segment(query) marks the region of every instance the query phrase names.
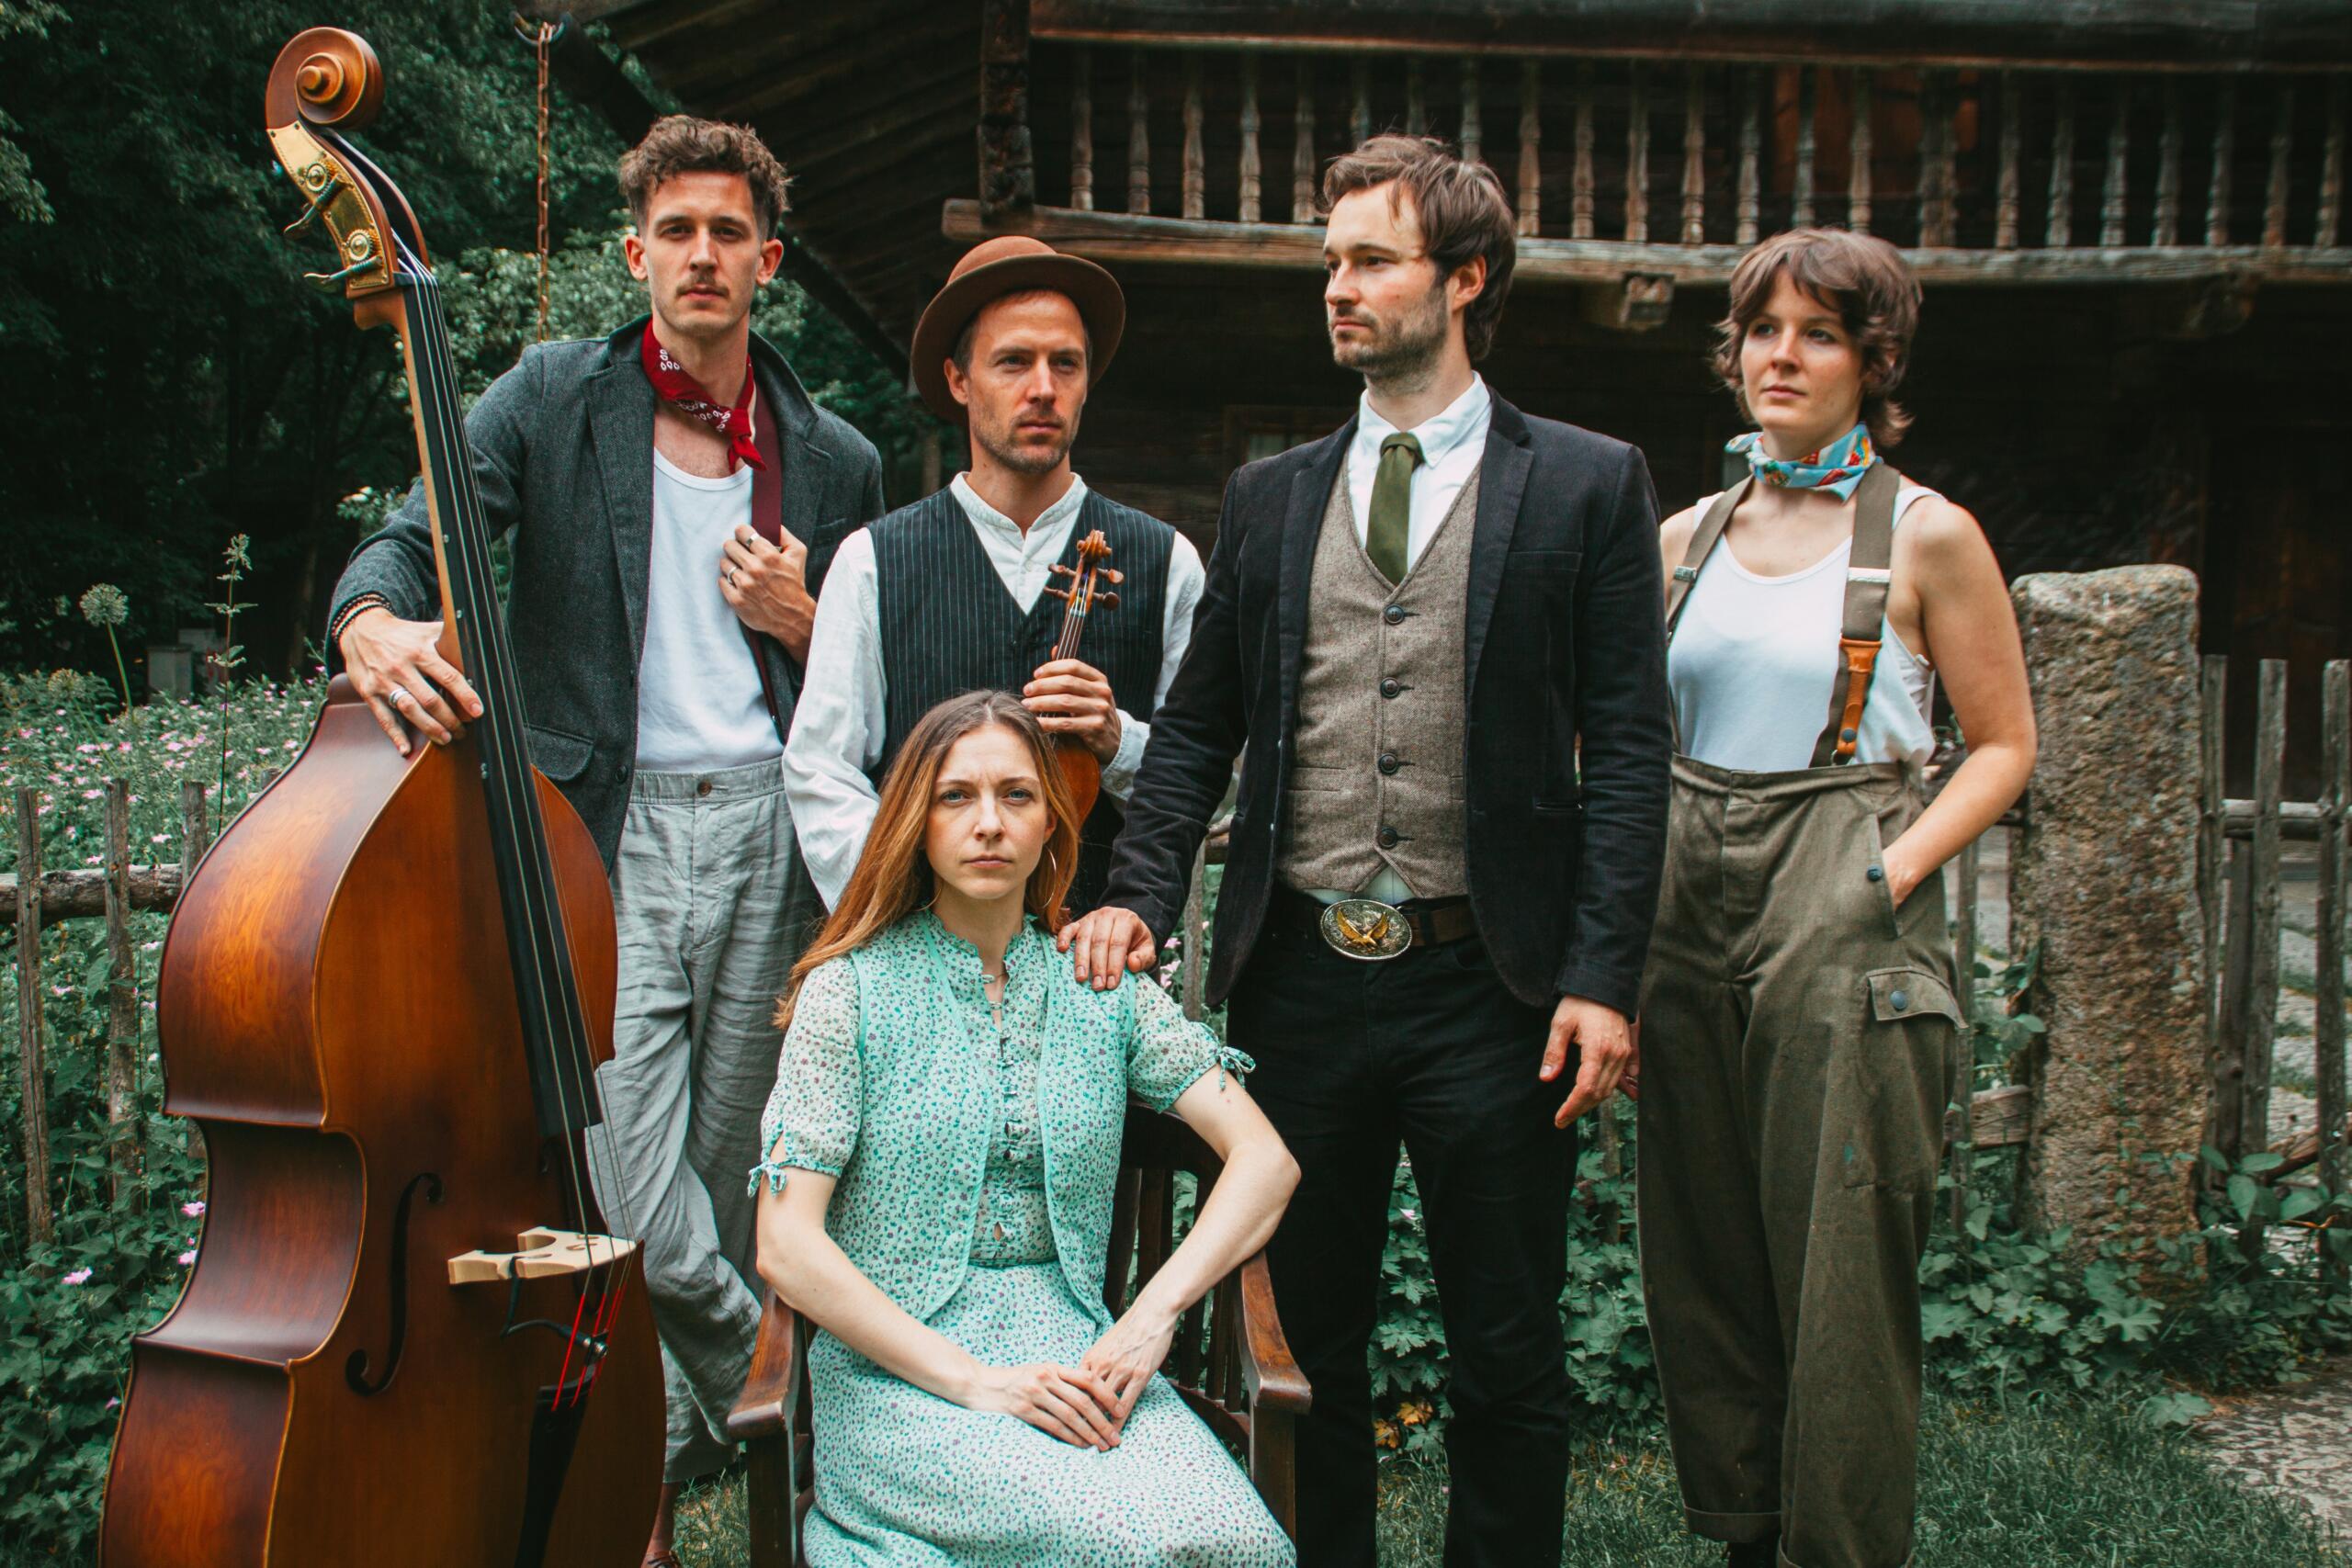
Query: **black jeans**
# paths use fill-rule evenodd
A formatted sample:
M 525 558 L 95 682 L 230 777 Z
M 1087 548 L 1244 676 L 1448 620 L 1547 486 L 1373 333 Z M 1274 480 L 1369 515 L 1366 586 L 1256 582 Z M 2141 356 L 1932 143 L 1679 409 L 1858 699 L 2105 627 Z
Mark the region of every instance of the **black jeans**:
M 1389 1199 L 1401 1139 L 1418 1184 L 1448 1345 L 1451 1492 L 1445 1557 L 1449 1566 L 1559 1563 L 1570 1399 L 1560 1314 L 1567 1205 L 1575 1176 L 1576 1132 L 1551 1123 L 1574 1078 L 1537 1079 L 1550 1012 L 1518 1000 L 1503 987 L 1476 938 L 1366 964 L 1297 932 L 1261 934 L 1229 1001 L 1229 1038 L 1259 1064 L 1249 1087 L 1297 1159 L 1303 1177 L 1270 1250 L 1281 1322 L 1314 1393 L 1311 1414 L 1298 1426 L 1297 1531 L 1301 1568 L 1373 1568 L 1375 1459 L 1367 1352 L 1377 1312 Z

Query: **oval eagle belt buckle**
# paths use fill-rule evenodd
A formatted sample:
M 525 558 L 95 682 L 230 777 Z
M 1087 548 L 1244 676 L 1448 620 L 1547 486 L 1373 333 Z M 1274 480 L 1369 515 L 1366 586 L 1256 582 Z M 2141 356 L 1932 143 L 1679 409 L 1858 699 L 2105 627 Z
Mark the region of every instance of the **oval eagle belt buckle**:
M 1399 955 L 1411 944 L 1411 926 L 1400 909 L 1373 898 L 1350 897 L 1337 900 L 1324 908 L 1319 921 L 1320 931 L 1328 945 L 1344 956 L 1365 961 L 1385 961 Z

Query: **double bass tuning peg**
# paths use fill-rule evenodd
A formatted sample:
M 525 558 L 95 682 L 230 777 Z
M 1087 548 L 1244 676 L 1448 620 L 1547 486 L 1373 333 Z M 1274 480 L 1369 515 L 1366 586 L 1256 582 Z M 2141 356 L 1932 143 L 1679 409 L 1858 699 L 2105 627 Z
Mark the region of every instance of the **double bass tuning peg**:
M 281 231 L 288 238 L 298 238 L 310 231 L 341 189 L 342 182 L 321 163 L 314 163 L 302 171 L 300 183 L 313 192 L 312 200 L 303 213 Z

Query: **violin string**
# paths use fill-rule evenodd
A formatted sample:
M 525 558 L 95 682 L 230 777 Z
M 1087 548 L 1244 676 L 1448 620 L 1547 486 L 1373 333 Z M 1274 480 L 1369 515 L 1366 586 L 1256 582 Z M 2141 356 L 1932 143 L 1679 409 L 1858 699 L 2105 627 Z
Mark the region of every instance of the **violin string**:
M 587 1049 L 575 977 L 570 973 L 544 829 L 516 720 L 522 709 L 513 682 L 512 661 L 481 546 L 486 542 L 477 486 L 456 413 L 454 367 L 447 361 L 446 327 L 435 278 L 402 246 L 429 331 L 427 342 L 417 344 L 419 375 L 433 384 L 435 395 L 427 399 L 440 433 L 449 499 L 472 526 L 451 530 L 470 607 L 478 674 L 492 690 L 485 750 L 495 754 L 494 786 L 508 824 L 526 939 L 533 971 L 527 977 L 557 1082 L 560 1123 L 564 1130 L 565 1161 L 575 1194 L 584 1205 L 594 1190 L 582 1178 L 572 1137 L 590 1135 L 573 1121 L 574 1103 L 585 1113 L 593 1065 Z M 634 1235 L 633 1207 L 616 1156 L 615 1168 L 624 1229 Z M 587 1242 L 592 1276 L 596 1267 L 594 1232 Z M 608 1156 L 617 1156 L 606 1125 Z

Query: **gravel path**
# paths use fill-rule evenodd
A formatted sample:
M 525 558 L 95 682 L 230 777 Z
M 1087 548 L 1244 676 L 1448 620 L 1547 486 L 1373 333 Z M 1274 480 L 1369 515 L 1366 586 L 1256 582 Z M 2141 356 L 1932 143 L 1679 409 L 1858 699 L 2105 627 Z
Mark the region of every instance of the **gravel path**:
M 2324 1521 L 2352 1537 L 2352 1357 L 2329 1364 L 2310 1383 L 2226 1401 L 2217 1414 L 2199 1425 L 2199 1435 L 2211 1445 L 2214 1464 L 2223 1472 L 2250 1484 L 2302 1501 Z

